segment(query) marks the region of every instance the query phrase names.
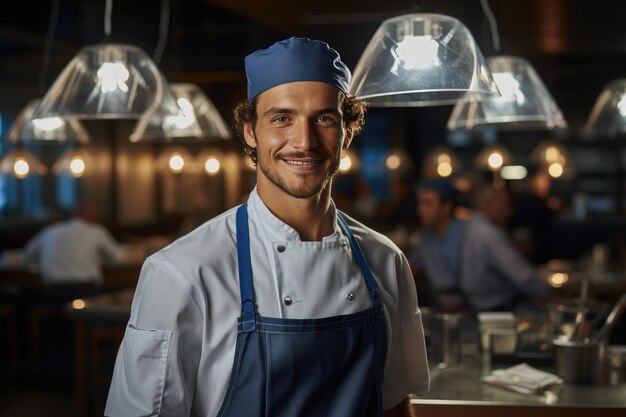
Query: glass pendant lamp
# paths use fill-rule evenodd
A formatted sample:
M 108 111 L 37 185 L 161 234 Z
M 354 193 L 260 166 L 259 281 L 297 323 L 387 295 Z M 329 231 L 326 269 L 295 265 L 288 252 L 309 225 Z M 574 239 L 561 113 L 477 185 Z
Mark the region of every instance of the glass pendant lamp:
M 586 133 L 595 134 L 605 134 L 611 136 L 620 133 L 626 132 L 626 79 L 618 79 L 610 82 L 602 91 L 598 97 L 593 107 L 585 127 Z
M 475 130 L 487 128 L 498 130 L 533 129 L 566 129 L 567 124 L 560 109 L 531 64 L 523 58 L 512 56 L 495 56 L 487 58 L 487 63 L 501 93 L 501 97 L 490 97 L 481 101 L 460 101 L 454 107 L 447 125 L 449 130 Z
M 384 21 L 368 44 L 357 65 L 351 82 L 350 93 L 365 100 L 372 106 L 390 107 L 417 106 L 428 106 L 454 103 L 461 98 L 483 99 L 487 97 L 499 95 L 498 89 L 482 54 L 468 29 L 458 20 L 452 17 L 436 14 L 415 13 L 397 17 Z
M 65 68 L 44 97 L 35 114 L 35 118 L 48 118 L 52 117 L 86 119 L 129 119 L 138 118 L 145 112 L 156 108 L 169 94 L 169 88 L 155 65 L 145 52 L 136 46 L 121 44 L 102 44 L 84 47 Z
M 137 123 L 130 137 L 131 142 L 156 141 L 176 141 L 189 140 L 193 141 L 214 140 L 224 140 L 232 137 L 232 133 L 217 109 L 211 101 L 197 85 L 186 83 L 170 84 L 170 89 L 177 106 L 160 106 L 154 110 L 145 114 Z
M 31 101 L 23 108 L 10 128 L 8 134 L 10 141 L 15 143 L 19 142 L 58 143 L 78 143 L 85 144 L 91 140 L 87 131 L 79 120 L 73 118 L 63 119 L 59 117 L 52 117 L 33 119 L 33 115 L 41 100 L 37 99 Z

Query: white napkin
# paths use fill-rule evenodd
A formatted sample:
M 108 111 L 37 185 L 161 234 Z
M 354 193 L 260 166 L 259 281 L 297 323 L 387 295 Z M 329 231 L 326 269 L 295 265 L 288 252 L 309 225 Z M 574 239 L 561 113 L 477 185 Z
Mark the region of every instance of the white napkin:
M 482 381 L 499 386 L 521 393 L 527 394 L 531 394 L 539 392 L 554 384 L 559 384 L 564 381 L 556 375 L 536 369 L 524 363 L 505 369 L 501 369 L 495 370 L 489 375 L 483 377 Z

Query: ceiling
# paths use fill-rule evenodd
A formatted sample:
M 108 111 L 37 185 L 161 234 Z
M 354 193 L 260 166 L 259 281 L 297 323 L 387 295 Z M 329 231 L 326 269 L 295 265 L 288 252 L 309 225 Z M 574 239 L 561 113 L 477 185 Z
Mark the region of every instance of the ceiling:
M 170 81 L 191 81 L 199 84 L 216 98 L 218 106 L 229 107 L 245 94 L 243 59 L 246 54 L 287 36 L 298 35 L 326 40 L 341 53 L 347 64 L 353 68 L 370 38 L 382 20 L 411 10 L 416 2 L 404 0 L 291 0 L 170 0 L 171 12 L 168 41 L 161 66 Z M 502 43 L 502 53 L 525 56 L 535 65 L 572 124 L 582 124 L 600 90 L 609 80 L 626 76 L 626 26 L 622 23 L 626 12 L 626 2 L 605 0 L 489 0 L 498 21 Z M 4 4 L 0 21 L 0 113 L 11 118 L 31 99 L 42 95 L 72 56 L 83 46 L 105 40 L 103 33 L 104 0 L 23 0 Z M 111 41 L 137 44 L 151 54 L 157 42 L 159 30 L 160 0 L 115 0 L 113 10 Z M 485 55 L 493 54 L 488 26 L 483 16 L 479 0 L 424 0 L 421 7 L 424 12 L 435 12 L 456 16 L 469 27 Z M 43 54 L 51 11 L 56 3 L 59 10 L 49 66 L 42 71 Z

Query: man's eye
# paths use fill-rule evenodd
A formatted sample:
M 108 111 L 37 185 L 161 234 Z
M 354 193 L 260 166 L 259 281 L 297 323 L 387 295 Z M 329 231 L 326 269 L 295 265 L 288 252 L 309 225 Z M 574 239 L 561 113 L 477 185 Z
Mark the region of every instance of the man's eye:
M 280 123 L 284 123 L 288 121 L 289 119 L 287 117 L 283 116 L 279 116 L 272 119 L 272 122 Z
M 326 116 L 322 116 L 318 117 L 317 121 L 323 123 L 333 123 L 335 122 L 334 118 Z

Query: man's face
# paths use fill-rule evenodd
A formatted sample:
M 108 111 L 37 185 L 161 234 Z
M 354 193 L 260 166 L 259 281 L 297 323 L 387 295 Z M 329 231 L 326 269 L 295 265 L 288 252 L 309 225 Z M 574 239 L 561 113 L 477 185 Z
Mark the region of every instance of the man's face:
M 450 216 L 450 203 L 443 200 L 437 192 L 424 189 L 419 191 L 418 196 L 418 212 L 422 225 L 427 228 L 434 228 L 438 225 L 445 219 Z
M 316 196 L 326 188 L 338 169 L 343 150 L 349 143 L 352 135 L 346 134 L 341 107 L 341 92 L 337 88 L 324 83 L 307 81 L 283 84 L 272 88 L 262 93 L 258 97 L 256 109 L 257 119 L 256 125 L 248 124 L 244 125 L 244 134 L 247 144 L 257 149 L 257 182 L 268 190 L 285 193 L 296 198 L 310 198 Z

